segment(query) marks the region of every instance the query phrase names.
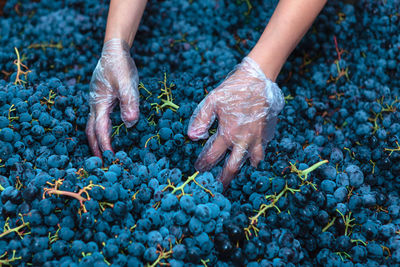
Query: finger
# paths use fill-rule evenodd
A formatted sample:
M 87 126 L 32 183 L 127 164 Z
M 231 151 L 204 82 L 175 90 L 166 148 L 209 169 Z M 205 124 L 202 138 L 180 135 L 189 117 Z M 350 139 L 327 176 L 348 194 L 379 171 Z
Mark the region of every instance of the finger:
M 96 114 L 97 116 L 95 122 L 95 130 L 96 136 L 101 152 L 103 152 L 107 150 L 109 150 L 113 151 L 111 144 L 111 139 L 110 135 L 111 131 L 111 121 L 109 116 L 110 112 L 111 114 L 112 106 L 103 104 L 98 104 L 96 107 Z
M 195 164 L 195 169 L 201 172 L 207 171 L 214 167 L 224 156 L 228 147 L 223 138 L 218 132 L 212 136 L 206 143 Z
M 193 113 L 191 118 L 189 122 L 188 133 L 189 138 L 195 141 L 208 138 L 209 135 L 208 130 L 211 125 L 214 121 L 216 116 L 215 113 L 215 104 L 213 94 L 210 93 L 197 107 Z
M 229 157 L 226 161 L 220 177 L 220 181 L 221 181 L 225 189 L 228 187 L 234 177 L 242 166 L 245 160 L 246 160 L 247 152 L 247 147 L 244 145 L 235 145 Z
M 125 77 L 129 80 L 120 80 L 119 85 L 119 98 L 120 102 L 121 118 L 125 124 L 128 128 L 132 127 L 138 121 L 140 112 L 139 111 L 139 103 L 138 82 L 139 78 L 138 73 L 133 61 L 131 61 L 132 66 L 129 67 L 130 73 Z
M 265 155 L 264 149 L 261 143 L 259 143 L 257 144 L 251 148 L 249 152 L 250 156 L 250 162 L 252 166 L 256 168 L 261 160 L 263 160 Z
M 275 132 L 275 130 L 277 122 L 277 117 L 273 116 L 271 116 L 266 123 L 266 127 L 264 128 L 263 137 L 263 143 L 266 145 L 269 141 L 273 139 Z
M 93 113 L 92 112 L 89 114 L 89 118 L 86 126 L 86 130 L 85 131 L 88 138 L 89 146 L 91 148 L 93 155 L 101 158 L 101 153 L 98 142 L 96 137 L 95 128 L 95 117 Z
M 119 94 L 120 103 L 121 117 L 122 120 L 125 124 L 127 128 L 129 128 L 136 124 L 137 120 L 138 122 L 140 112 L 139 111 L 139 97 L 137 92 L 137 88 L 133 88 L 132 86 L 128 86 L 126 87 L 120 87 Z

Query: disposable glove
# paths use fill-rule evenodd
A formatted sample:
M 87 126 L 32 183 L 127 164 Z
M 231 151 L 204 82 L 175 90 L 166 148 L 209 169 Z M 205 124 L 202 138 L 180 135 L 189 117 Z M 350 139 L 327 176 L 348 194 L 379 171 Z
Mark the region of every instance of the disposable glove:
M 86 132 L 90 146 L 94 155 L 100 157 L 105 150 L 112 150 L 110 134 L 111 132 L 111 125 L 110 114 L 119 100 L 122 120 L 128 128 L 133 126 L 137 122 L 139 115 L 138 71 L 129 51 L 129 45 L 124 41 L 120 39 L 112 39 L 104 43 L 101 56 L 91 78 L 90 87 L 90 96 L 89 100 L 90 108 L 90 113 L 86 128 Z
M 190 120 L 188 130 L 188 135 L 193 141 L 209 138 L 208 130 L 217 117 L 218 123 L 218 128 L 215 134 L 211 136 L 206 143 L 195 164 L 195 168 L 201 172 L 210 170 L 214 166 L 224 157 L 227 150 L 232 150 L 226 161 L 221 174 L 220 179 L 226 189 L 247 158 L 249 157 L 252 165 L 256 167 L 260 161 L 264 159 L 266 145 L 273 137 L 278 115 L 284 105 L 284 97 L 278 85 L 267 78 L 257 63 L 249 57 L 245 57 L 242 61 L 220 86 L 210 92 L 207 96 L 197 107 Z

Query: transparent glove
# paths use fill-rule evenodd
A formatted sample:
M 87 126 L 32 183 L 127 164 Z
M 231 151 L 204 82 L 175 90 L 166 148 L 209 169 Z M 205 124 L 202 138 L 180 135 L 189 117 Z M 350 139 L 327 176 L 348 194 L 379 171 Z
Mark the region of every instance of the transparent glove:
M 247 158 L 249 157 L 252 165 L 256 167 L 260 161 L 264 159 L 266 145 L 273 137 L 278 115 L 284 105 L 284 97 L 278 85 L 267 78 L 254 60 L 246 56 L 241 63 L 231 72 L 223 83 L 215 89 L 198 105 L 189 122 L 188 135 L 192 140 L 206 139 L 209 135 L 208 129 L 217 117 L 218 121 L 218 128 L 216 132 L 206 143 L 195 164 L 195 168 L 201 172 L 210 170 L 214 166 L 224 157 L 227 150 L 232 150 L 225 163 L 220 179 L 226 189 Z
M 111 125 L 110 114 L 119 100 L 122 120 L 128 128 L 133 126 L 137 122 L 139 115 L 138 71 L 129 51 L 129 45 L 124 41 L 120 39 L 112 39 L 104 43 L 101 56 L 93 73 L 90 84 L 90 97 L 89 101 L 90 107 L 90 113 L 86 128 L 86 132 L 90 146 L 94 155 L 100 157 L 102 152 L 106 150 L 112 150 L 110 133 L 112 128 Z

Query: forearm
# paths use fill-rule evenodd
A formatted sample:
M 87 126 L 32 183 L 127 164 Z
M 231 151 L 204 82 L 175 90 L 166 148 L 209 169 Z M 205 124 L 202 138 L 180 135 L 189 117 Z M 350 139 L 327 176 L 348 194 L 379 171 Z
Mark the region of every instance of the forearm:
M 131 47 L 135 36 L 143 13 L 147 2 L 147 0 L 111 0 L 107 21 L 106 31 L 105 36 L 105 42 L 111 39 L 115 38 L 124 39 Z
M 257 62 L 267 77 L 274 81 L 275 81 L 283 65 L 290 54 L 300 41 L 307 31 L 316 17 L 325 5 L 326 0 L 280 0 L 268 24 L 259 40 L 248 56 Z

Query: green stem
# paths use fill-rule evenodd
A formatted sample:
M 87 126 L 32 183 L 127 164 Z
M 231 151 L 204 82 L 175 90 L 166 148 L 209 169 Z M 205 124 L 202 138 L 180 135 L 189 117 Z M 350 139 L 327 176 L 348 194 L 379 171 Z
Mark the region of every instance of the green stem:
M 286 184 L 284 189 L 275 197 L 273 197 L 273 199 L 270 204 L 266 205 L 267 204 L 264 204 L 257 214 L 251 218 L 250 217 L 251 224 L 255 224 L 258 220 L 259 217 L 263 214 L 269 209 L 274 207 L 280 212 L 279 208 L 275 206 L 275 205 L 284 194 L 289 191 L 290 192 L 293 194 L 296 192 L 300 191 L 301 190 L 289 188 Z M 267 199 L 271 196 L 266 196 L 266 200 Z
M 175 187 L 171 193 L 173 194 L 178 190 L 182 190 L 180 191 L 184 192 L 184 188 L 189 182 L 194 180 L 195 178 L 199 173 L 198 170 L 197 172 L 192 175 L 193 176 L 188 177 L 188 178 L 181 186 Z
M 312 166 L 304 170 L 299 172 L 299 175 L 304 176 L 304 179 L 307 179 L 309 173 L 320 167 L 322 165 L 329 162 L 328 160 L 324 160 L 322 161 L 321 161 L 312 165 Z
M 17 232 L 21 229 L 26 226 L 29 226 L 29 222 L 26 222 L 19 226 L 8 230 L 3 232 L 3 233 L 0 234 L 0 238 L 1 238 L 13 232 Z
M 358 242 L 362 243 L 364 246 L 367 246 L 366 242 L 362 241 L 364 240 L 358 239 L 353 240 L 355 239 L 351 239 L 352 244 L 353 243 L 356 243 L 358 246 Z
M 328 223 L 322 230 L 322 232 L 326 232 L 334 223 L 336 219 L 336 217 L 335 217 L 331 220 L 332 221 Z
M 163 108 L 167 106 L 169 106 L 177 110 L 178 108 L 179 110 L 179 106 L 172 102 L 168 100 L 161 99 L 161 100 L 164 104 L 161 105 L 161 108 Z

